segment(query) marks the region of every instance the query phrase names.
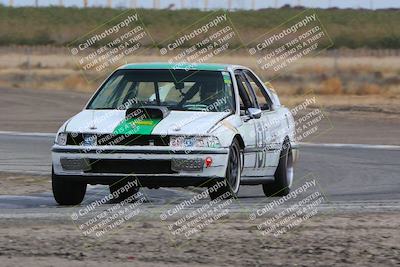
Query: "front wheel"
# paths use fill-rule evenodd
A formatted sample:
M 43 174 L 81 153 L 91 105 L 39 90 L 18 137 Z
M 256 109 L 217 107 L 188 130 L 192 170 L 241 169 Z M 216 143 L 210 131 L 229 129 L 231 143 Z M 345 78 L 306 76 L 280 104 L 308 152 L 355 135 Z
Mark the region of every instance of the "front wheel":
M 87 184 L 82 182 L 70 181 L 66 178 L 62 178 L 59 176 L 55 175 L 52 169 L 52 187 L 53 195 L 56 201 L 60 205 L 77 205 L 81 203 L 84 198 L 86 192 Z
M 274 177 L 274 181 L 270 183 L 263 184 L 263 190 L 264 194 L 268 197 L 273 196 L 284 196 L 289 194 L 290 190 L 293 180 L 293 173 L 294 175 L 293 166 L 293 157 L 290 145 L 290 141 L 286 140 L 283 145 L 280 155 L 278 166 L 275 172 Z
M 219 197 L 225 198 L 229 198 L 236 197 L 239 190 L 240 185 L 241 167 L 241 152 L 240 147 L 238 142 L 235 138 L 230 147 L 229 154 L 228 162 L 224 181 L 217 182 L 213 184 L 213 185 L 209 187 L 209 194 L 211 199 L 213 200 Z

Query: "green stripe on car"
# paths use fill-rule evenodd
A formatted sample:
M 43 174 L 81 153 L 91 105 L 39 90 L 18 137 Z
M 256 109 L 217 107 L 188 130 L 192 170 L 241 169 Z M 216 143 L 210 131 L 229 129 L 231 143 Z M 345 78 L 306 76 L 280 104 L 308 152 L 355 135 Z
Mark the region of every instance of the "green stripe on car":
M 133 119 L 127 119 L 129 120 L 124 120 L 114 129 L 113 134 L 117 135 L 118 134 L 123 134 L 130 135 L 135 134 L 146 135 L 150 135 L 152 132 L 154 128 L 161 120 L 162 119 L 145 119 L 141 120 Z

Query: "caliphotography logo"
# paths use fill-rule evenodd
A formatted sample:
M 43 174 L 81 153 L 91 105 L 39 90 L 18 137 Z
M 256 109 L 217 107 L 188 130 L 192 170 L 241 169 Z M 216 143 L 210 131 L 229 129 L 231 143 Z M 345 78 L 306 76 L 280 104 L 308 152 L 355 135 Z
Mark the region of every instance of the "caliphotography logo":
M 400 101 L 400 2 L 392 0 L 312 1 L 290 0 L 229 0 L 219 1 L 197 0 L 0 0 L 0 266 L 292 266 L 400 266 L 400 164 Z

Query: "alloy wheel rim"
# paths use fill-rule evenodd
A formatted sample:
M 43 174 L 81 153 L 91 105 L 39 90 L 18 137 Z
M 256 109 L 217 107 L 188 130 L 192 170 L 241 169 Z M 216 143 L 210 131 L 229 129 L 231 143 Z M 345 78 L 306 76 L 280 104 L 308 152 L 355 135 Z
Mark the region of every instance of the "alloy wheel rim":
M 228 181 L 229 185 L 235 194 L 238 190 L 239 185 L 240 167 L 240 154 L 237 148 L 232 147 L 230 153 L 229 163 L 228 168 L 228 175 L 229 173 Z
M 289 150 L 288 152 L 287 159 L 286 174 L 288 187 L 290 188 L 292 186 L 294 173 L 293 163 L 293 159 L 291 151 Z

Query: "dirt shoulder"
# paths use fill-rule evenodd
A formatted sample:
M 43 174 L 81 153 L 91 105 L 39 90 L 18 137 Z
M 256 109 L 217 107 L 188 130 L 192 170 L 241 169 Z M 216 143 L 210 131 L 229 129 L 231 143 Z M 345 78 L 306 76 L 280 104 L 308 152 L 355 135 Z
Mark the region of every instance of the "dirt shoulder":
M 21 173 L 0 172 L 0 195 L 22 195 L 38 193 L 47 192 L 51 191 L 51 179 L 50 175 L 25 174 Z
M 400 128 L 396 126 L 400 124 L 400 106 L 395 99 L 380 98 L 375 96 L 361 97 L 335 96 L 318 96 L 318 103 L 322 108 L 327 118 L 319 124 L 320 130 L 304 141 L 310 142 L 331 143 L 352 143 L 400 145 Z M 45 132 L 55 133 L 62 124 L 66 120 L 80 111 L 90 98 L 90 94 L 77 92 L 59 91 L 33 90 L 17 88 L 10 89 L 0 88 L 0 131 Z M 283 96 L 281 101 L 289 107 L 293 106 L 304 101 L 304 97 L 287 97 Z
M 0 259 L 3 266 L 23 266 L 30 265 L 69 266 L 67 264 L 91 266 L 121 265 L 138 266 L 216 266 L 287 266 L 295 265 L 308 266 L 397 266 L 400 262 L 400 236 L 398 232 L 400 225 L 399 215 L 392 213 L 364 213 L 352 214 L 345 213 L 332 215 L 317 215 L 291 231 L 278 237 L 260 235 L 256 227 L 246 220 L 235 218 L 229 218 L 212 224 L 197 237 L 188 242 L 172 243 L 165 226 L 155 219 L 148 219 L 130 223 L 122 229 L 111 233 L 101 241 L 89 239 L 81 235 L 70 221 L 56 222 L 37 220 L 0 220 Z
M 55 133 L 62 124 L 69 118 L 79 112 L 90 98 L 90 94 L 64 91 L 31 90 L 27 89 L 10 89 L 0 88 L 0 131 L 43 132 Z

